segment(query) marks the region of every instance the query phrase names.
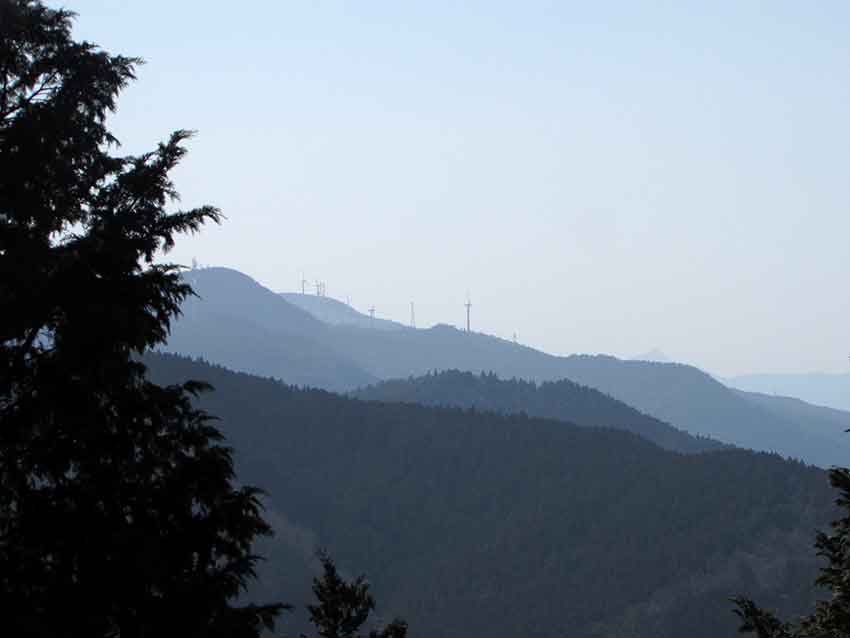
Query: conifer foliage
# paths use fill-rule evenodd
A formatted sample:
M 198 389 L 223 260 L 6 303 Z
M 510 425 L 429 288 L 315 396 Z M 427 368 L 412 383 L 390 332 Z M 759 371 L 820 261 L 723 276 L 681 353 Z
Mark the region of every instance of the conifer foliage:
M 149 382 L 137 355 L 163 341 L 182 301 L 192 293 L 175 266 L 155 263 L 154 256 L 171 248 L 178 234 L 197 231 L 207 221 L 219 221 L 219 210 L 210 206 L 172 212 L 177 195 L 168 175 L 183 156 L 188 132 L 179 130 L 152 152 L 132 158 L 113 155 L 117 142 L 105 126 L 119 93 L 133 78 L 139 59 L 112 55 L 71 36 L 73 14 L 30 0 L 0 0 L 0 443 L 0 608 L 4 609 L 4 636 L 255 636 L 272 624 L 282 605 L 240 605 L 235 599 L 254 576 L 253 539 L 271 532 L 263 518 L 257 489 L 235 486 L 232 459 L 209 415 L 192 407 L 192 396 L 205 389 L 199 382 L 162 387 Z
M 320 638 L 358 638 L 358 632 L 368 619 L 375 607 L 375 601 L 369 590 L 369 585 L 362 575 L 351 581 L 344 580 L 340 575 L 333 560 L 325 553 L 320 552 L 319 557 L 322 567 L 322 576 L 314 579 L 313 590 L 318 604 L 308 606 L 311 621 L 317 629 Z M 373 630 L 368 634 L 369 638 L 405 638 L 407 634 L 407 623 L 400 619 L 396 619 L 380 630 Z
M 831 533 L 818 533 L 815 545 L 818 555 L 826 559 L 827 563 L 821 570 L 816 582 L 830 593 L 829 597 L 817 603 L 813 612 L 794 623 L 780 620 L 775 614 L 759 607 L 750 599 L 743 597 L 733 599 L 737 606 L 736 613 L 742 618 L 741 633 L 753 633 L 759 638 L 827 638 L 850 637 L 850 468 L 833 468 L 830 472 L 830 484 L 840 492 L 836 504 L 845 511 L 846 516 L 833 521 Z

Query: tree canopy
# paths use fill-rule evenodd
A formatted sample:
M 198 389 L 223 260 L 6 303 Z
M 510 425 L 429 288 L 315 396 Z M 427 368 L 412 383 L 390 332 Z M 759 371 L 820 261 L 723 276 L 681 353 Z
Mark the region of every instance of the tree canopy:
M 375 600 L 370 591 L 370 587 L 364 576 L 360 576 L 348 582 L 340 575 L 333 560 L 324 552 L 320 552 L 319 557 L 322 568 L 322 576 L 314 578 L 313 591 L 318 604 L 308 605 L 311 623 L 317 628 L 320 638 L 358 638 L 360 630 L 364 625 L 375 608 Z M 396 619 L 380 630 L 374 629 L 369 632 L 369 638 L 405 638 L 407 633 L 407 625 L 402 619 Z
M 271 624 L 283 606 L 240 604 L 237 597 L 254 575 L 253 539 L 271 532 L 262 515 L 258 489 L 236 485 L 231 454 L 208 414 L 193 407 L 192 398 L 206 386 L 196 382 L 161 387 L 148 380 L 138 354 L 164 341 L 183 300 L 192 293 L 175 265 L 158 263 L 157 256 L 174 246 L 175 238 L 221 217 L 213 205 L 172 211 L 178 193 L 168 175 L 184 155 L 189 132 L 178 130 L 151 152 L 138 156 L 116 156 L 117 141 L 107 127 L 107 117 L 142 60 L 110 54 L 89 43 L 72 40 L 72 14 L 31 0 L 0 0 L 0 309 L 0 553 L 0 608 L 16 611 L 4 621 L 9 636 L 255 636 Z
M 846 512 L 844 516 L 833 521 L 831 533 L 818 532 L 815 545 L 818 555 L 826 559 L 827 563 L 821 570 L 816 582 L 830 593 L 829 598 L 817 602 L 814 611 L 795 622 L 783 621 L 774 613 L 758 606 L 749 598 L 742 596 L 733 599 L 737 606 L 736 613 L 742 618 L 741 633 L 753 633 L 759 638 L 833 638 L 850 636 L 850 468 L 835 468 L 830 471 L 830 484 L 840 492 L 836 504 Z

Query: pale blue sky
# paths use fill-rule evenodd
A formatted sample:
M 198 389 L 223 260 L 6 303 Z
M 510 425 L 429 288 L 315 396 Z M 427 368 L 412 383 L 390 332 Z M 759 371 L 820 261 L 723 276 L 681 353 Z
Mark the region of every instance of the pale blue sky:
M 75 33 L 112 51 L 146 58 L 137 83 L 124 94 L 112 125 L 128 152 L 144 151 L 178 127 L 200 131 L 176 179 L 185 205 L 216 203 L 229 218 L 223 226 L 180 242 L 173 259 L 236 267 L 276 290 L 295 290 L 301 277 L 325 280 L 329 294 L 405 322 L 414 299 L 419 325 L 462 322 L 467 288 L 472 294 L 474 328 L 558 353 L 601 352 L 629 356 L 658 346 L 671 356 L 721 374 L 845 369 L 850 351 L 850 175 L 850 2 L 419 2 L 194 2 L 80 0 L 61 4 L 80 13 Z

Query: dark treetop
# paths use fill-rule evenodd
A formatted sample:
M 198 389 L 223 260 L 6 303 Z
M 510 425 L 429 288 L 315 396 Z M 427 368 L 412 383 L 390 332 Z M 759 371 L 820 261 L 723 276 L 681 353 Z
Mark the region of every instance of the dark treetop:
M 255 636 L 274 619 L 281 605 L 238 605 L 233 601 L 254 574 L 253 539 L 268 533 L 254 488 L 235 486 L 231 454 L 207 414 L 191 404 L 204 384 L 157 385 L 149 381 L 136 355 L 162 342 L 189 289 L 173 266 L 153 264 L 154 255 L 171 247 L 177 234 L 197 231 L 205 221 L 220 219 L 217 209 L 208 206 L 186 211 L 167 210 L 177 195 L 168 175 L 182 157 L 188 132 L 179 131 L 151 152 L 134 158 L 111 155 L 116 143 L 105 123 L 120 90 L 133 78 L 138 59 L 112 55 L 71 38 L 71 15 L 29 0 L 0 0 L 0 339 L 0 608 L 6 610 L 1 633 L 12 636 Z

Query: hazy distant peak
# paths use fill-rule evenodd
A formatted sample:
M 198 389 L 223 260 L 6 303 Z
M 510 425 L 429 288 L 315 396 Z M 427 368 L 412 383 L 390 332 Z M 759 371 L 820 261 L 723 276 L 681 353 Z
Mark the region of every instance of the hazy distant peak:
M 295 305 L 308 313 L 318 320 L 331 325 L 350 326 L 383 330 L 397 330 L 409 328 L 400 323 L 361 313 L 352 306 L 335 298 L 324 295 L 308 294 L 297 292 L 280 292 L 280 296 L 289 303 Z
M 656 347 L 643 354 L 632 357 L 631 360 L 640 361 L 645 361 L 663 363 L 671 363 L 672 361 L 663 351 Z

